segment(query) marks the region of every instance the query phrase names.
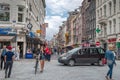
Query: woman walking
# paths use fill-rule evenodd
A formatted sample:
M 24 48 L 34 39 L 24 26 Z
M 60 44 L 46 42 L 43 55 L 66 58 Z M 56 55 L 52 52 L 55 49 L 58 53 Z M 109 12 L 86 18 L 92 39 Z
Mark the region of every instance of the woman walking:
M 45 54 L 44 49 L 44 45 L 41 46 L 40 55 L 40 66 L 41 64 L 40 68 L 41 68 L 40 72 L 43 72 L 44 68 L 45 60 Z
M 105 58 L 107 59 L 107 64 L 109 68 L 108 73 L 107 71 L 106 79 L 109 80 L 113 80 L 112 77 L 113 69 L 114 63 L 116 66 L 115 57 L 113 52 L 114 48 L 113 45 L 110 45 L 108 46 L 109 50 L 107 50 L 105 54 Z

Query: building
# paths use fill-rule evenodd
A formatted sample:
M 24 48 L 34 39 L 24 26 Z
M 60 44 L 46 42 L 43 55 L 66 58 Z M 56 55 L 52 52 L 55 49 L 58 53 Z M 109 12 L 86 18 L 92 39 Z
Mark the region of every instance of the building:
M 86 9 L 86 16 L 85 17 L 86 21 L 85 19 L 86 29 L 86 41 L 89 42 L 89 43 L 91 46 L 95 44 L 96 32 L 96 0 L 88 0 L 89 4 L 89 5 Z
M 81 9 L 82 17 L 82 43 L 86 43 L 87 41 L 86 26 L 88 24 L 86 22 L 86 18 L 88 14 L 87 11 L 88 6 L 89 8 L 89 0 L 83 0 Z
M 26 53 L 26 47 L 32 48 L 33 43 L 37 41 L 39 41 L 40 35 L 39 33 L 36 33 L 36 30 L 40 30 L 40 25 L 44 24 L 45 10 L 45 0 L 0 0 L 0 31 L 1 29 L 0 34 L 0 47 L 3 47 L 1 46 L 5 44 L 7 45 L 11 45 L 17 47 L 18 45 L 20 46 L 20 50 L 21 52 L 20 57 L 23 58 L 25 53 Z
M 81 9 L 81 5 L 78 9 L 79 12 L 76 17 L 76 34 L 77 40 L 76 38 L 77 44 L 76 46 L 80 46 L 82 43 L 82 18 Z
M 64 21 L 62 25 L 59 27 L 58 38 L 59 45 L 57 45 L 61 48 L 65 47 L 67 45 L 65 44 L 66 40 L 65 34 L 66 32 L 66 21 Z
M 110 44 L 116 45 L 117 48 L 116 49 L 119 47 L 115 44 L 120 42 L 120 0 L 97 0 L 96 3 L 96 29 L 99 31 L 95 34 L 97 34 L 96 38 L 96 42 L 100 42 L 101 46 L 105 48 L 106 49 L 107 49 L 107 45 Z
M 68 37 L 68 40 L 66 45 L 68 46 L 72 46 L 75 45 L 73 44 L 77 42 L 75 42 L 74 42 L 76 38 L 76 17 L 78 13 L 78 11 L 76 10 L 74 11 L 69 12 L 69 16 L 67 20 L 66 30 L 67 32 L 66 33 Z

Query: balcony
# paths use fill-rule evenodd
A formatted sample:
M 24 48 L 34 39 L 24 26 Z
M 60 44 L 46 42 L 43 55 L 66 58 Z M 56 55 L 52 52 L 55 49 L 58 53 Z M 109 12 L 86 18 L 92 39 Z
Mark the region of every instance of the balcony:
M 103 17 L 99 17 L 98 23 L 103 25 L 107 25 L 107 16 L 101 16 Z

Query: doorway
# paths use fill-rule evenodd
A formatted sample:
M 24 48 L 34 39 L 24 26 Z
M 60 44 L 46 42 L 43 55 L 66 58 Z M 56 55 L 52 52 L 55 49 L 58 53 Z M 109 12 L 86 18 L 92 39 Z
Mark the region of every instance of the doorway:
M 17 45 L 19 46 L 20 50 L 20 58 L 23 58 L 23 42 L 18 42 Z

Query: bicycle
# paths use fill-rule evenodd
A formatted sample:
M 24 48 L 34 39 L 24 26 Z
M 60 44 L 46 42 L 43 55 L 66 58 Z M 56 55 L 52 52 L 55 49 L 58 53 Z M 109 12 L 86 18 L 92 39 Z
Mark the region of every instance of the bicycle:
M 39 59 L 39 56 L 37 54 L 36 59 L 35 70 L 35 75 L 37 72 Z

